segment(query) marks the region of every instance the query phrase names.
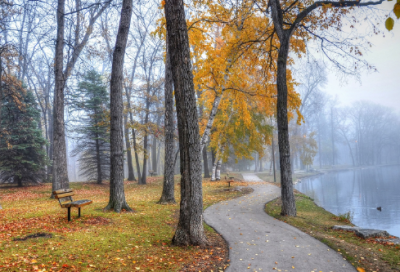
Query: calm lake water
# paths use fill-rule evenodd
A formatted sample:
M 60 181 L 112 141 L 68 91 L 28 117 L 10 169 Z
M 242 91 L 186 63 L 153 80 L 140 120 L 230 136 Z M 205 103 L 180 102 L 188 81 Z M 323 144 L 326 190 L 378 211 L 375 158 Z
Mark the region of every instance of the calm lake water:
M 400 166 L 387 166 L 383 167 L 368 168 L 356 170 L 337 172 L 304 179 L 293 187 L 314 199 L 317 204 L 335 215 L 351 212 L 353 217 L 352 223 L 360 227 L 386 230 L 392 235 L 400 237 Z M 377 207 L 381 207 L 382 211 L 377 210 Z

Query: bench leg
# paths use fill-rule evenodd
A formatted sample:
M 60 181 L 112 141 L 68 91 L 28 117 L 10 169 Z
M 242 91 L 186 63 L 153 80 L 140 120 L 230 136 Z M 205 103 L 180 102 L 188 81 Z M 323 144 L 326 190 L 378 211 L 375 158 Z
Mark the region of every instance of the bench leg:
M 78 218 L 82 217 L 81 216 L 81 208 L 79 206 L 78 211 Z
M 71 221 L 71 207 L 68 207 L 68 221 Z

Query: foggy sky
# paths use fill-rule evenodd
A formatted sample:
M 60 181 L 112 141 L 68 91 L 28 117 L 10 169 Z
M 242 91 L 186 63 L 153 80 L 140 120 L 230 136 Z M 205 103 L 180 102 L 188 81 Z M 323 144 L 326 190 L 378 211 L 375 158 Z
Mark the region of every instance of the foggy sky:
M 400 113 L 400 31 L 400 20 L 395 19 L 395 25 L 392 31 L 385 30 L 385 38 L 382 34 L 376 35 L 368 39 L 373 45 L 369 52 L 363 54 L 366 60 L 377 68 L 378 72 L 361 73 L 361 83 L 353 78 L 348 78 L 346 83 L 337 77 L 334 72 L 328 72 L 328 83 L 324 90 L 334 98 L 336 95 L 341 105 L 350 105 L 353 101 L 365 100 L 380 104 L 395 109 L 396 113 Z M 386 15 L 393 9 L 394 1 L 386 2 L 378 7 L 387 10 Z M 395 18 L 392 12 L 390 17 Z

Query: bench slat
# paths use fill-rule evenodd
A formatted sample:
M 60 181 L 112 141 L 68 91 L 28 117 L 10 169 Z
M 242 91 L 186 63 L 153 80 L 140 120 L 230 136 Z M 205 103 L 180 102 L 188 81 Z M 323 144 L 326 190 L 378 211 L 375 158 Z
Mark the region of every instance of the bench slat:
M 71 196 L 76 195 L 72 192 L 68 192 L 70 193 L 56 194 L 55 193 L 55 198 L 58 199 Z
M 86 201 L 86 202 L 78 203 L 74 204 L 76 203 L 72 203 L 72 207 L 82 207 L 93 203 L 93 201 L 91 200 L 81 200 L 77 201 L 73 201 L 75 202 Z
M 56 194 L 66 193 L 73 192 L 73 189 L 61 189 L 59 190 L 53 191 L 53 194 L 57 195 Z
M 93 201 L 91 200 L 79 200 L 77 201 L 66 203 L 61 204 L 61 207 L 63 208 L 74 207 L 78 207 L 76 208 L 82 207 L 87 205 L 92 204 Z
M 72 202 L 73 201 L 72 197 L 68 196 L 70 197 L 66 197 L 60 198 L 59 199 L 60 204 L 67 202 Z

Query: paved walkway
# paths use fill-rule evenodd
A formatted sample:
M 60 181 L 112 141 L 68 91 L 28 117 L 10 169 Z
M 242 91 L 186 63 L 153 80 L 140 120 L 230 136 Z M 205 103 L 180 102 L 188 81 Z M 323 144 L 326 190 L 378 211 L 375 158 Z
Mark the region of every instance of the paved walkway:
M 250 173 L 243 173 L 242 175 L 244 180 L 246 181 L 253 182 L 262 182 L 264 181 L 257 176 L 257 175 Z
M 273 218 L 264 212 L 265 203 L 272 200 L 280 195 L 280 188 L 260 181 L 260 184 L 252 185 L 254 192 L 239 198 L 218 203 L 206 209 L 204 213 L 205 221 L 223 236 L 228 243 L 230 249 L 229 251 L 230 265 L 226 271 L 230 272 L 235 271 L 298 271 L 302 272 L 319 271 L 327 272 L 331 271 L 338 272 L 352 272 L 356 271 L 342 256 L 314 238 L 287 224 Z M 259 181 L 258 177 L 253 174 L 242 174 L 247 181 Z

